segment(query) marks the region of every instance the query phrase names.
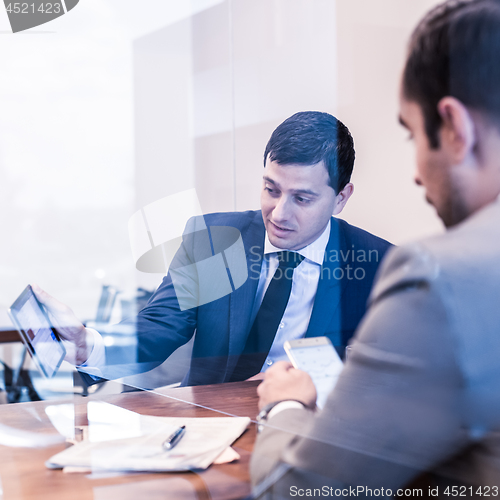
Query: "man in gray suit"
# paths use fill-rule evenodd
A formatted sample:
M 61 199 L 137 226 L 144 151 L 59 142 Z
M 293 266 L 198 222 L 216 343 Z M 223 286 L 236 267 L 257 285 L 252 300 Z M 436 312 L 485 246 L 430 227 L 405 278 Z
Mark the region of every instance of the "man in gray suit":
M 401 86 L 400 121 L 409 131 L 416 147 L 417 183 L 425 188 L 427 197 L 448 229 L 445 234 L 388 252 L 370 298 L 370 307 L 357 332 L 344 369 L 322 412 L 313 411 L 316 395 L 310 376 L 284 362 L 270 369 L 258 390 L 263 428 L 257 440 L 251 467 L 256 496 L 265 491 L 273 498 L 304 496 L 427 496 L 476 498 L 500 495 L 500 169 L 500 0 L 451 0 L 433 9 L 420 23 L 411 38 Z M 405 491 L 405 486 L 423 472 L 430 472 L 431 484 L 419 492 Z

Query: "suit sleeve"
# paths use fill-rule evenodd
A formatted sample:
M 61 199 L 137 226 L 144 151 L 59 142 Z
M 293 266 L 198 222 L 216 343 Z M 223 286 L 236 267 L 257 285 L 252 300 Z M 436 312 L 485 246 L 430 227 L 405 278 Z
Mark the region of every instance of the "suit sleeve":
M 114 327 L 134 341 L 135 345 L 128 345 L 123 348 L 106 348 L 106 366 L 102 371 L 104 379 L 113 379 L 147 371 L 163 363 L 176 349 L 190 340 L 196 330 L 197 318 L 198 282 L 195 263 L 197 258 L 203 258 L 206 253 L 210 251 L 210 245 L 204 223 L 195 218 L 189 221 L 184 233 L 183 241 L 172 262 L 168 273 L 145 307 L 140 311 L 136 317 L 125 320 Z
M 317 488 L 327 485 L 337 488 L 352 487 L 388 488 L 394 490 L 402 486 L 422 471 L 432 469 L 468 444 L 469 438 L 461 419 L 463 382 L 455 353 L 453 311 L 455 305 L 437 264 L 423 247 L 393 249 L 385 261 L 371 298 L 371 305 L 357 332 L 349 359 L 322 412 L 313 417 L 304 410 L 285 410 L 269 421 L 269 425 L 258 438 L 252 462 L 253 484 L 261 483 L 268 474 L 267 465 L 287 464 L 290 469 L 273 486 L 275 493 L 288 497 L 292 487 Z

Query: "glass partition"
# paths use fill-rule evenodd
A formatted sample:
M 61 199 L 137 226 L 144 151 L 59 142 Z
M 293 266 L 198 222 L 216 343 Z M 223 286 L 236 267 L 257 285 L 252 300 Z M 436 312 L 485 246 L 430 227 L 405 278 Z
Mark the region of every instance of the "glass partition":
M 250 493 L 249 464 L 256 435 L 257 387 L 267 367 L 287 358 L 284 349 L 267 350 L 255 379 L 236 375 L 247 352 L 249 334 L 274 271 L 282 269 L 283 256 L 266 257 L 263 217 L 260 213 L 265 149 L 273 131 L 286 119 L 300 111 L 320 111 L 334 115 L 350 129 L 357 154 L 353 174 L 354 194 L 341 214 L 321 229 L 328 261 L 321 256 L 316 271 L 301 271 L 317 285 L 318 295 L 294 297 L 298 306 L 309 307 L 307 320 L 296 340 L 314 327 L 332 339 L 335 367 L 347 358 L 360 365 L 371 354 L 348 344 L 362 316 L 376 271 L 388 244 L 371 241 L 361 248 L 357 239 L 347 239 L 344 221 L 397 245 L 444 230 L 413 182 L 413 152 L 398 124 L 398 88 L 408 38 L 419 17 L 438 1 L 357 0 L 82 0 L 69 9 L 67 0 L 64 15 L 30 30 L 12 34 L 6 13 L 1 19 L 3 77 L 0 81 L 0 219 L 2 228 L 0 306 L 0 404 L 0 409 L 0 498 L 30 498 L 34 491 L 21 467 L 29 449 L 35 467 L 55 469 L 40 491 L 49 492 L 55 475 L 64 465 L 85 499 L 172 491 L 172 498 L 243 498 Z M 38 285 L 74 312 L 62 311 L 45 297 L 51 319 L 64 338 L 81 334 L 79 320 L 85 326 L 89 351 L 63 362 L 54 378 L 44 377 L 23 346 L 6 311 L 29 282 Z M 188 434 L 171 462 L 164 442 L 184 425 Z M 359 452 L 326 436 L 313 435 L 315 440 L 351 455 Z M 138 479 L 131 472 L 176 470 L 184 474 Z M 339 376 L 323 358 L 313 373 Z M 344 279 L 365 284 L 344 294 Z M 57 477 L 64 498 L 71 481 Z M 84 443 L 71 453 L 64 443 Z M 298 319 L 278 320 L 275 330 Z M 271 469 L 276 457 L 264 455 Z M 279 235 L 295 228 L 276 228 Z M 286 434 L 286 421 L 276 425 Z M 318 481 L 328 475 L 318 468 Z M 303 225 L 315 226 L 312 216 Z M 297 249 L 274 246 L 274 251 Z M 345 391 L 354 390 L 344 379 Z M 208 468 L 213 461 L 223 468 Z

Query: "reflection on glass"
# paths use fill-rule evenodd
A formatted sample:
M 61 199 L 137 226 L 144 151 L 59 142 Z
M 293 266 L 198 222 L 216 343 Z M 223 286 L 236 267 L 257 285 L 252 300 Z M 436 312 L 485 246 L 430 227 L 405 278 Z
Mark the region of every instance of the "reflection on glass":
M 26 447 L 33 448 L 46 447 L 54 445 L 64 441 L 64 438 L 59 435 L 46 435 L 14 428 L 1 424 L 0 425 L 0 445 L 11 447 Z
M 184 229 L 189 219 L 202 215 L 202 212 L 195 188 L 181 192 L 157 200 L 145 206 L 130 217 L 129 222 L 129 233 L 132 251 L 137 269 L 142 272 L 153 273 L 165 273 L 181 243 Z M 198 230 L 207 229 L 202 218 L 197 218 L 202 223 Z
M 53 405 L 45 407 L 45 412 L 53 425 L 59 433 L 67 439 L 75 439 L 75 410 L 73 404 L 63 404 L 61 405 Z

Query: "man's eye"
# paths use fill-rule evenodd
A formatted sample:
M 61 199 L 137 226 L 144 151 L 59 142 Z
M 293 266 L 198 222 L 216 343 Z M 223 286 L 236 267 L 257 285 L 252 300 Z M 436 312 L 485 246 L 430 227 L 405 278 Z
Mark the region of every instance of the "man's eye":
M 271 194 L 276 194 L 276 191 L 275 190 L 271 188 L 266 186 L 265 189 L 265 190 Z
M 300 197 L 296 197 L 296 201 L 301 204 L 306 204 L 310 203 L 311 200 L 309 199 L 304 198 Z

